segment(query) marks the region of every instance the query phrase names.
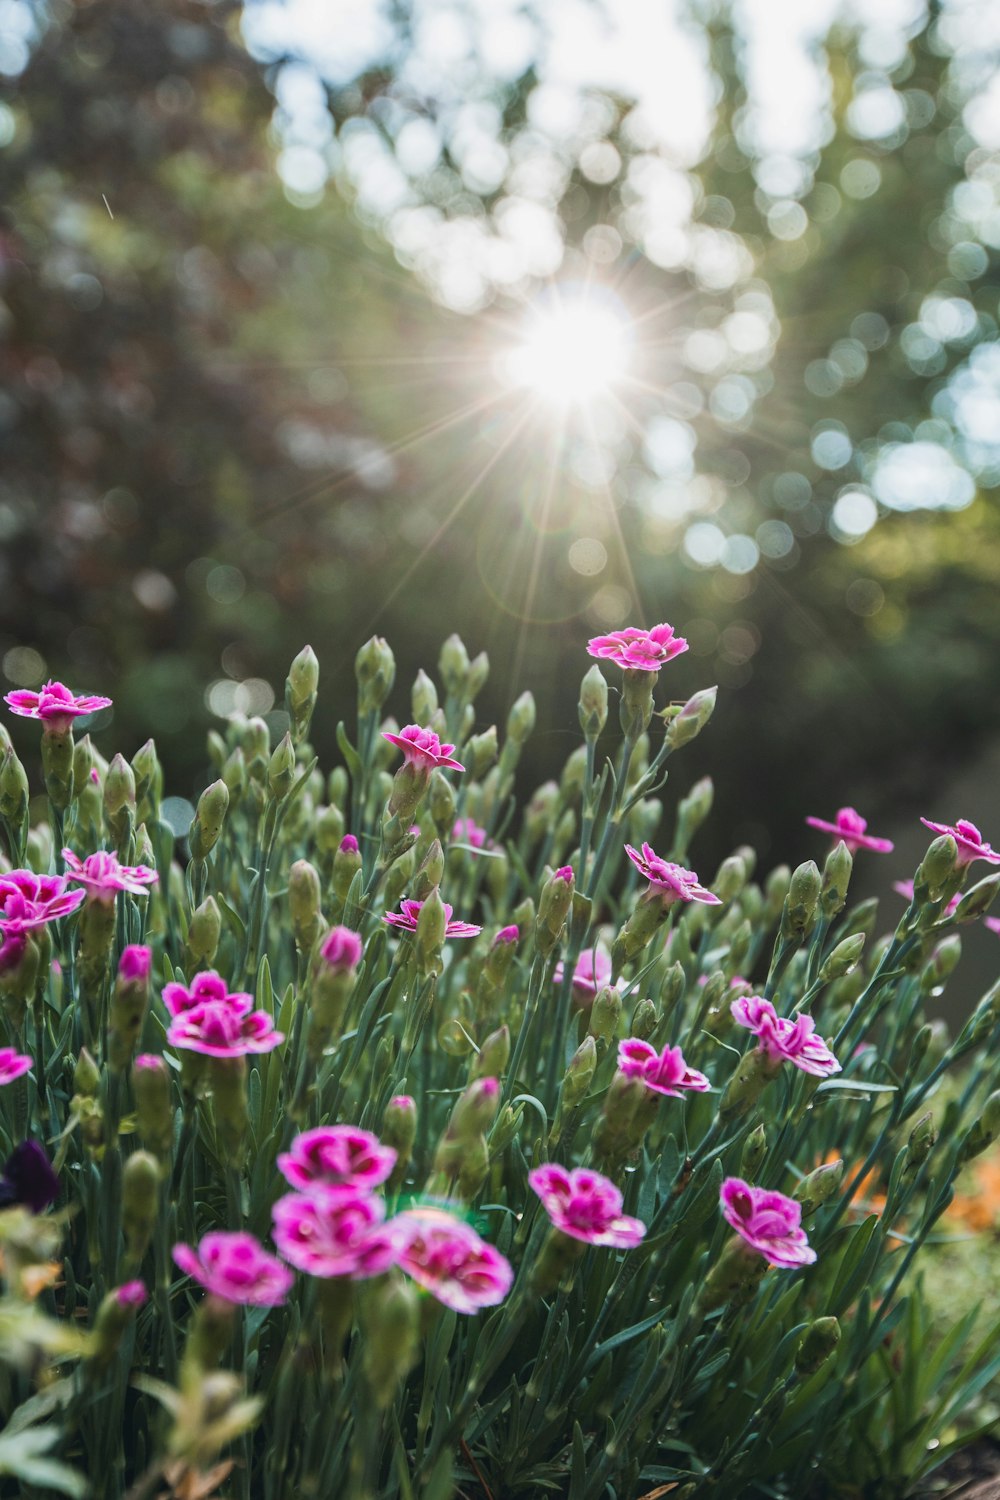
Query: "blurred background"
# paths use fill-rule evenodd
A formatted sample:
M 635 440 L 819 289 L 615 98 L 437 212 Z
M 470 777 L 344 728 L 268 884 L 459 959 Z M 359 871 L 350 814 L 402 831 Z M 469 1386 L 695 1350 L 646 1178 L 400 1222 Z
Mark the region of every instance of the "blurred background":
M 406 721 L 409 683 L 452 630 L 494 663 L 478 727 L 498 721 L 526 685 L 540 706 L 524 774 L 526 787 L 555 774 L 571 748 L 587 636 L 631 623 L 672 622 L 692 646 L 660 679 L 666 696 L 720 684 L 715 722 L 672 773 L 668 801 L 708 771 L 716 781 L 716 813 L 696 852 L 702 869 L 744 840 L 773 862 L 821 855 L 825 842 L 802 822 L 850 802 L 901 846 L 872 876 L 880 888 L 911 872 L 926 839 L 915 818 L 973 818 L 1000 844 L 1000 516 L 1000 272 L 1000 7 L 990 1 L 748 0 L 245 0 L 0 0 L 0 663 L 4 691 L 53 677 L 115 698 L 113 731 L 98 742 L 131 753 L 151 733 L 179 794 L 205 784 L 205 729 L 230 712 L 263 713 L 280 730 L 281 688 L 290 657 L 309 641 L 323 667 L 315 741 L 330 763 L 336 718 L 353 718 L 353 654 L 373 632 L 388 637 L 400 664 L 393 710 Z

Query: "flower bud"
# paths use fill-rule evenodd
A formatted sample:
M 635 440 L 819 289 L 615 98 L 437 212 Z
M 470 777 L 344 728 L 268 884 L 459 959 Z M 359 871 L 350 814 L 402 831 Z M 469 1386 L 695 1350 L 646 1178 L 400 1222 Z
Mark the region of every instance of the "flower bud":
M 677 962 L 673 962 L 665 974 L 660 993 L 661 1010 L 664 1016 L 669 1016 L 683 997 L 686 987 L 686 979 L 682 965 Z
M 524 825 L 529 845 L 533 847 L 554 824 L 559 797 L 559 789 L 556 782 L 548 781 L 537 788 L 529 800 L 524 813 Z
M 433 889 L 423 903 L 417 921 L 415 944 L 418 971 L 423 974 L 440 974 L 443 968 L 441 955 L 444 941 L 447 918 L 439 889 Z
M 485 1039 L 473 1064 L 472 1076 L 473 1080 L 490 1077 L 499 1078 L 505 1073 L 509 1060 L 511 1043 L 509 1027 L 504 1024 Z
M 519 747 L 523 746 L 533 730 L 536 722 L 536 708 L 533 696 L 529 691 L 525 691 L 518 698 L 509 711 L 506 726 L 507 738 Z
M 765 917 L 768 925 L 774 923 L 780 915 L 789 889 L 791 878 L 791 869 L 786 865 L 780 865 L 770 872 L 766 880 L 764 889 L 765 899 Z
M 638 1002 L 633 1013 L 628 1036 L 648 1041 L 656 1027 L 658 1018 L 655 1006 L 650 998 L 643 998 Z
M 541 892 L 535 926 L 535 942 L 537 950 L 546 957 L 553 951 L 563 930 L 572 905 L 574 886 L 573 870 L 569 865 L 555 871 L 546 881 Z
M 743 1146 L 740 1162 L 739 1176 L 749 1182 L 753 1182 L 765 1158 L 767 1150 L 766 1137 L 763 1124 L 758 1124 L 747 1136 Z
M 9 746 L 4 753 L 0 774 L 0 815 L 16 828 L 20 826 L 27 812 L 29 797 L 29 784 L 24 768 L 13 749 Z
M 802 1179 L 793 1190 L 792 1197 L 801 1204 L 803 1216 L 808 1216 L 830 1199 L 839 1188 L 844 1174 L 844 1164 L 841 1160 L 818 1167 Z
M 209 896 L 193 911 L 189 924 L 185 952 L 186 967 L 193 973 L 205 968 L 211 967 L 217 952 L 221 934 L 221 914 L 214 897 Z
M 441 649 L 438 666 L 447 694 L 457 700 L 463 700 L 466 695 L 470 666 L 470 661 L 466 647 L 458 635 L 454 632 L 444 643 Z
M 158 815 L 163 786 L 163 771 L 158 759 L 154 740 L 150 738 L 141 746 L 132 759 L 132 769 L 134 774 L 137 809 L 137 818 L 144 821 Z M 83 778 L 76 775 L 76 755 L 74 761 L 74 777 L 77 787 L 81 785 Z
M 700 1287 L 694 1306 L 696 1314 L 703 1316 L 714 1309 L 730 1304 L 738 1307 L 746 1304 L 753 1296 L 769 1264 L 764 1257 L 756 1253 L 736 1235 L 726 1241 L 719 1259 L 712 1268 Z
M 229 800 L 232 806 L 237 806 L 246 788 L 248 778 L 245 754 L 241 747 L 236 746 L 221 767 L 220 774 L 229 794 Z
M 383 638 L 374 636 L 359 649 L 355 659 L 355 672 L 358 685 L 358 707 L 360 713 L 375 713 L 379 711 L 389 695 L 395 679 L 395 660 L 391 650 Z
M 870 939 L 874 932 L 878 915 L 878 898 L 873 897 L 859 903 L 848 912 L 841 929 L 843 940 L 850 936 L 861 934 Z
M 962 1166 L 988 1148 L 1000 1133 L 1000 1089 L 991 1094 L 986 1101 L 979 1117 L 965 1135 L 959 1150 L 958 1165 Z
M 955 873 L 958 852 L 956 843 L 952 835 L 942 835 L 932 841 L 914 877 L 914 899 L 920 904 L 929 899 L 938 900 Z
M 272 798 L 277 801 L 282 800 L 291 789 L 295 776 L 295 752 L 290 733 L 286 733 L 272 754 L 268 765 L 267 776 L 268 789 Z
M 319 662 L 311 646 L 307 645 L 293 659 L 285 685 L 285 704 L 291 723 L 291 732 L 295 744 L 301 743 L 307 736 L 316 702 L 319 676 Z
M 582 681 L 578 706 L 579 722 L 586 739 L 590 743 L 595 743 L 606 725 L 608 714 L 608 685 L 596 662 L 585 675 Z
M 741 1060 L 728 1083 L 719 1108 L 719 1116 L 723 1123 L 740 1118 L 753 1108 L 771 1076 L 766 1055 L 758 1046 L 743 1054 Z
M 198 801 L 196 812 L 188 833 L 190 853 L 193 859 L 204 860 L 215 846 L 221 834 L 230 800 L 228 788 L 224 780 L 218 779 L 203 791 Z
M 224 1164 L 233 1168 L 242 1168 L 246 1147 L 246 1140 L 249 1127 L 246 1060 L 243 1056 L 230 1059 L 209 1058 L 208 1062 L 217 1138 Z
M 954 915 L 954 920 L 959 923 L 973 921 L 980 917 L 990 908 L 1000 888 L 1000 874 L 994 874 L 984 878 L 968 890 L 959 903 Z
M 524 1116 L 524 1106 L 519 1104 L 516 1108 L 509 1104 L 503 1107 L 489 1136 L 489 1151 L 493 1160 L 499 1159 L 512 1143 L 518 1132 Z M 550 1135 L 550 1140 L 556 1138 Z
M 136 1109 L 137 1130 L 145 1147 L 163 1162 L 169 1158 L 173 1139 L 173 1111 L 171 1106 L 169 1070 L 162 1058 L 151 1054 L 142 1054 L 135 1059 L 131 1076 Z
M 784 941 L 801 941 L 814 919 L 822 888 L 821 876 L 815 862 L 810 860 L 803 863 L 793 872 L 782 913 L 781 936 Z
M 535 904 L 530 896 L 527 896 L 515 907 L 511 915 L 519 933 L 523 933 L 532 928 L 536 917 Z
M 417 1114 L 415 1102 L 411 1096 L 399 1095 L 390 1099 L 385 1111 L 380 1136 L 383 1143 L 396 1151 L 397 1159 L 389 1187 L 395 1185 L 396 1190 L 404 1179 L 406 1167 L 411 1157 L 417 1129 Z
M 77 1094 L 84 1097 L 96 1097 L 100 1087 L 100 1071 L 93 1057 L 87 1047 L 82 1047 L 74 1069 L 74 1089 Z
M 445 862 L 441 842 L 436 837 L 428 847 L 421 864 L 409 878 L 412 898 L 422 902 L 433 889 L 439 887 L 444 876 Z M 415 851 L 411 851 L 411 864 L 415 867 Z M 387 907 L 395 903 L 389 899 L 387 894 L 385 903 Z
M 930 989 L 932 990 L 944 985 L 955 969 L 960 960 L 962 951 L 962 942 L 958 934 L 952 934 L 937 945 L 926 968 Z
M 411 690 L 411 705 L 413 722 L 423 725 L 429 724 L 439 705 L 437 690 L 433 681 L 422 669 L 419 669 Z
M 104 808 L 109 829 L 115 842 L 120 844 L 128 835 L 134 822 L 136 803 L 136 781 L 132 768 L 121 754 L 117 753 L 110 763 L 104 783 Z
M 658 673 L 639 669 L 626 668 L 623 672 L 621 696 L 619 706 L 619 721 L 623 734 L 634 742 L 648 727 L 653 713 L 653 693 Z
M 709 814 L 714 800 L 714 786 L 711 778 L 705 777 L 698 781 L 678 804 L 677 819 L 677 843 L 680 848 L 686 849 L 695 833 L 702 826 Z
M 491 725 L 486 731 L 469 739 L 466 744 L 463 752 L 468 763 L 467 769 L 471 779 L 481 779 L 497 757 L 498 749 L 497 731 L 495 725 Z
M 319 874 L 308 860 L 297 860 L 290 867 L 288 877 L 288 896 L 294 941 L 299 955 L 308 954 L 323 929 L 324 921 L 321 910 L 321 892 Z
M 477 654 L 470 665 L 466 691 L 469 702 L 473 702 L 481 691 L 489 677 L 490 666 L 488 654 L 484 651 Z
M 839 840 L 826 859 L 823 871 L 820 904 L 823 916 L 830 919 L 842 910 L 844 906 L 853 866 L 853 857 L 844 840 Z
M 840 978 L 852 972 L 860 960 L 866 942 L 865 933 L 858 933 L 845 938 L 837 944 L 825 960 L 818 974 L 819 982 L 824 983 Z
M 816 1320 L 807 1328 L 799 1342 L 795 1358 L 795 1372 L 803 1377 L 808 1377 L 817 1372 L 835 1351 L 840 1341 L 841 1333 L 839 1322 L 835 1317 L 827 1316 Z
M 344 814 L 337 805 L 331 804 L 317 810 L 314 826 L 314 833 L 316 846 L 322 862 L 331 861 L 339 846 L 344 833 L 345 825 Z
M 574 1108 L 585 1099 L 590 1088 L 596 1068 L 597 1060 L 596 1044 L 593 1036 L 587 1035 L 570 1060 L 563 1078 L 560 1099 L 560 1109 L 565 1110 Z
M 937 1139 L 937 1134 L 932 1113 L 928 1111 L 919 1117 L 910 1133 L 904 1171 L 913 1172 L 919 1169 L 927 1159 Z
M 156 1158 L 147 1151 L 136 1151 L 125 1161 L 122 1172 L 122 1225 L 127 1255 L 133 1267 L 138 1267 L 150 1244 L 157 1219 L 159 1190 L 161 1179 L 160 1169 Z
M 639 1144 L 644 1130 L 642 1119 L 648 1091 L 640 1079 L 628 1077 L 619 1071 L 614 1074 L 605 1096 L 601 1117 L 595 1130 L 594 1148 L 597 1158 L 613 1165 Z
M 126 1329 L 139 1308 L 145 1303 L 148 1294 L 144 1285 L 138 1281 L 130 1281 L 114 1289 L 103 1298 L 99 1306 L 91 1336 L 90 1366 L 96 1371 L 103 1372 L 109 1368 L 117 1352 Z
M 443 773 L 436 768 L 431 775 L 428 793 L 428 808 L 438 836 L 442 843 L 449 838 L 455 822 L 456 806 L 456 797 L 454 789 Z
M 680 710 L 672 715 L 667 724 L 665 740 L 671 751 L 675 751 L 695 738 L 707 724 L 715 709 L 718 689 L 714 686 L 700 691 L 691 697 Z
M 607 986 L 598 991 L 591 1008 L 588 1035 L 607 1044 L 616 1036 L 622 1013 L 622 1002 L 618 989 Z
M 420 1326 L 421 1294 L 411 1281 L 396 1274 L 386 1283 L 366 1288 L 359 1307 L 359 1319 L 364 1336 L 361 1342 L 363 1371 L 372 1400 L 379 1411 L 386 1409 L 392 1401 L 400 1384 L 415 1364 L 420 1353 Z
M 346 901 L 354 878 L 362 868 L 362 860 L 357 839 L 352 834 L 345 834 L 333 861 L 332 883 L 335 896 L 342 906 Z
M 741 892 L 747 881 L 747 870 L 741 857 L 733 855 L 726 858 L 720 866 L 711 889 L 725 904 L 731 903 Z
M 496 1077 L 478 1076 L 460 1095 L 454 1107 L 448 1129 L 449 1133 L 460 1139 L 468 1138 L 485 1132 L 492 1124 L 496 1116 L 500 1101 L 500 1086 Z
M 151 953 L 149 947 L 130 945 L 123 950 L 109 1010 L 108 1061 L 113 1071 L 122 1072 L 128 1064 L 139 1038 L 149 1003 L 149 982 L 151 966 Z

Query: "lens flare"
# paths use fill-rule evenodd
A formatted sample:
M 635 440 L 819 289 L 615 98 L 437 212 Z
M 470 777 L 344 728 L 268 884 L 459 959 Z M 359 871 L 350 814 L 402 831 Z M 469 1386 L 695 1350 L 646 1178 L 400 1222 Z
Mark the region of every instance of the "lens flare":
M 547 303 L 532 314 L 521 340 L 505 357 L 505 371 L 511 382 L 559 406 L 587 402 L 610 392 L 627 373 L 631 343 L 627 317 L 613 300 L 580 293 Z

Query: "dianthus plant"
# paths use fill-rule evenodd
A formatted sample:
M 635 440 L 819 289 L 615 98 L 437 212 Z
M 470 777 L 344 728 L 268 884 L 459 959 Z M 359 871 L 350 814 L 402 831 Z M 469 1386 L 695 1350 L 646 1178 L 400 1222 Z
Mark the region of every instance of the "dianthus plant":
M 928 1241 L 946 1233 L 955 1177 L 1000 1134 L 1000 985 L 987 992 L 954 1038 L 924 1016 L 958 962 L 961 927 L 982 917 L 996 891 L 998 854 L 968 819 L 927 823 L 934 838 L 880 938 L 877 902 L 846 903 L 854 857 L 890 864 L 891 846 L 852 807 L 808 822 L 833 840 L 825 859 L 756 876 L 754 851 L 741 847 L 714 873 L 692 867 L 713 789 L 704 779 L 666 812 L 667 766 L 709 723 L 715 689 L 667 702 L 688 671 L 685 642 L 666 624 L 581 640 L 580 748 L 519 808 L 514 777 L 536 715 L 530 692 L 513 702 L 502 737 L 476 720 L 488 663 L 451 637 L 434 680 L 421 670 L 400 727 L 392 651 L 376 637 L 357 653 L 357 721 L 337 727 L 338 761 L 322 771 L 308 742 L 320 667 L 308 646 L 291 665 L 283 713 L 229 720 L 208 737 L 216 778 L 182 818 L 152 744 L 105 760 L 100 717 L 109 701 L 56 683 L 8 695 L 21 755 L 39 759 L 49 815 L 30 827 L 28 775 L 5 729 L 0 747 L 0 1001 L 1 1468 L 27 1495 L 317 1497 L 374 1500 L 563 1496 L 566 1500 L 906 1493 L 969 1434 L 961 1423 L 1000 1366 L 996 1329 L 971 1340 L 974 1313 L 932 1350 L 919 1275 Z M 607 725 L 609 688 L 620 702 L 619 727 Z

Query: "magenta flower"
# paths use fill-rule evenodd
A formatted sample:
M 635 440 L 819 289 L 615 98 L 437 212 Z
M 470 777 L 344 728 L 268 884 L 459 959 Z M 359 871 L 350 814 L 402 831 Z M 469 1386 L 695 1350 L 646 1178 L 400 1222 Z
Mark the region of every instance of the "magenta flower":
M 381 1223 L 386 1212 L 383 1200 L 347 1184 L 333 1185 L 314 1183 L 307 1194 L 290 1193 L 277 1200 L 272 1210 L 274 1240 L 281 1254 L 293 1265 L 310 1275 L 324 1278 L 344 1276 L 361 1279 L 381 1274 L 397 1260 L 400 1238 Z
M 396 1161 L 397 1151 L 381 1144 L 375 1135 L 352 1125 L 319 1126 L 299 1134 L 292 1142 L 290 1151 L 277 1156 L 277 1168 L 291 1185 L 302 1190 L 310 1190 L 315 1184 L 348 1185 L 364 1191 L 372 1190 L 388 1178 Z
M 264 1250 L 259 1241 L 250 1233 L 217 1231 L 205 1234 L 196 1250 L 187 1244 L 179 1243 L 173 1247 L 172 1256 L 179 1268 L 194 1279 L 211 1294 L 228 1303 L 259 1306 L 274 1306 L 283 1304 L 294 1279 L 292 1274 L 282 1262 Z
M 795 1019 L 778 1016 L 771 1002 L 761 996 L 748 995 L 733 1001 L 730 1008 L 735 1021 L 757 1037 L 759 1049 L 765 1054 L 770 1067 L 776 1070 L 782 1061 L 788 1061 L 805 1073 L 824 1078 L 841 1071 L 841 1066 L 823 1039 L 815 1033 L 815 1023 L 811 1015 L 799 1014 Z
M 482 1239 L 467 1223 L 440 1209 L 421 1208 L 404 1211 L 391 1221 L 391 1226 L 401 1236 L 397 1264 L 421 1286 L 446 1306 L 460 1313 L 473 1314 L 483 1307 L 496 1305 L 506 1297 L 514 1278 L 513 1268 L 501 1253 Z
M 494 938 L 492 947 L 502 944 L 516 944 L 519 940 L 519 927 L 515 924 L 511 924 L 499 930 Z
M 285 1040 L 284 1034 L 274 1029 L 272 1019 L 265 1011 L 252 1009 L 253 1001 L 249 995 L 235 994 L 224 1000 L 203 1001 L 177 1014 L 167 1029 L 167 1041 L 176 1048 L 193 1051 L 209 1057 L 232 1059 L 239 1056 L 269 1052 Z
M 724 1180 L 720 1192 L 720 1204 L 725 1220 L 753 1250 L 762 1255 L 772 1265 L 788 1269 L 815 1263 L 816 1253 L 808 1244 L 806 1233 L 801 1228 L 801 1205 L 781 1193 L 752 1186 L 735 1177 Z
M 914 898 L 914 884 L 912 880 L 894 882 L 893 889 L 908 902 L 912 902 Z M 942 915 L 947 917 L 952 915 L 958 907 L 963 895 L 958 891 L 949 901 L 943 910 Z M 987 918 L 986 923 L 996 920 Z
M 178 982 L 170 982 L 163 986 L 162 999 L 171 1016 L 176 1017 L 204 1003 L 215 1002 L 226 1004 L 231 1002 L 248 1003 L 244 1008 L 253 1008 L 253 997 L 245 992 L 229 992 L 227 982 L 217 973 L 211 970 L 198 973 L 188 987 Z
M 81 904 L 85 897 L 84 891 L 67 891 L 65 877 L 50 875 L 39 875 L 30 870 L 16 869 L 0 876 L 0 927 L 7 936 L 35 929 L 69 914 Z
M 405 763 L 428 769 L 447 768 L 464 771 L 465 767 L 453 757 L 455 746 L 441 742 L 436 732 L 413 725 L 407 725 L 398 734 L 383 731 L 383 738 L 395 745 L 404 752 Z
M 672 1097 L 682 1097 L 684 1091 L 707 1091 L 710 1087 L 709 1079 L 702 1073 L 689 1067 L 684 1060 L 681 1048 L 665 1046 L 661 1054 L 646 1040 L 631 1038 L 620 1042 L 618 1048 L 618 1067 L 627 1078 L 639 1078 L 650 1090 Z
M 993 933 L 1000 934 L 1000 917 L 985 916 L 983 920 L 986 928 Z
M 6 1085 L 28 1072 L 33 1064 L 33 1059 L 30 1055 L 20 1054 L 13 1047 L 0 1047 L 0 1088 Z
M 928 828 L 939 836 L 950 835 L 955 841 L 957 848 L 957 868 L 962 868 L 977 859 L 982 859 L 992 864 L 1000 864 L 1000 852 L 993 850 L 989 844 L 984 842 L 978 828 L 967 820 L 959 819 L 954 826 L 936 823 L 922 817 L 921 822 Z
M 138 1308 L 144 1305 L 148 1298 L 148 1292 L 142 1280 L 133 1280 L 116 1287 L 114 1294 L 117 1302 L 124 1308 Z
M 48 732 L 61 733 L 69 729 L 74 718 L 94 713 L 101 709 L 111 706 L 112 699 L 101 696 L 76 696 L 60 682 L 50 680 L 37 691 L 22 689 L 6 694 L 5 701 L 15 715 L 41 721 Z
M 362 940 L 356 932 L 344 926 L 334 926 L 324 938 L 320 951 L 322 958 L 333 969 L 346 972 L 357 966 L 363 955 L 363 947 Z
M 469 845 L 475 849 L 483 848 L 487 842 L 487 834 L 485 829 L 481 827 L 470 817 L 457 819 L 453 827 L 451 835 L 452 840 Z
M 624 847 L 629 858 L 642 875 L 650 882 L 650 887 L 660 892 L 666 904 L 672 904 L 677 901 L 692 902 L 721 906 L 721 900 L 699 882 L 695 873 L 659 857 L 648 843 L 643 843 L 641 854 L 627 843 Z
M 145 983 L 150 977 L 152 962 L 151 949 L 147 946 L 135 944 L 126 946 L 122 951 L 118 967 L 118 978 L 125 983 Z
M 382 919 L 391 926 L 416 933 L 420 910 L 424 902 L 408 899 L 401 902 L 401 913 L 386 913 Z M 481 927 L 459 921 L 451 921 L 453 907 L 447 903 L 442 903 L 446 919 L 445 938 L 473 937 L 481 932 Z
M 339 845 L 338 852 L 346 854 L 355 854 L 359 853 L 359 844 L 357 838 L 353 835 L 348 833 L 343 836 Z
M 574 968 L 571 990 L 574 1003 L 581 1009 L 589 1008 L 598 992 L 610 982 L 612 971 L 612 960 L 602 949 L 595 947 L 581 953 Z M 564 963 L 560 959 L 554 971 L 554 982 L 557 987 L 563 982 L 565 971 Z
M 587 1244 L 632 1249 L 646 1235 L 646 1227 L 640 1220 L 622 1214 L 623 1198 L 617 1187 L 600 1173 L 586 1168 L 568 1170 L 550 1162 L 532 1170 L 528 1177 L 529 1185 L 539 1197 L 553 1225 L 562 1233 Z
M 807 816 L 805 822 L 810 826 L 832 835 L 835 841 L 843 841 L 852 854 L 862 848 L 877 852 L 892 852 L 894 845 L 890 840 L 866 834 L 867 822 L 854 808 L 845 807 L 838 810 L 835 821 L 831 823 L 813 816 Z
M 667 624 L 659 624 L 648 631 L 633 627 L 593 638 L 588 642 L 587 653 L 596 658 L 609 660 L 624 669 L 656 672 L 669 661 L 689 648 L 687 641 L 674 635 L 673 627 Z
M 67 880 L 76 882 L 86 888 L 88 899 L 112 902 L 119 891 L 138 895 L 147 894 L 147 888 L 158 882 L 159 877 L 155 870 L 142 865 L 133 867 L 121 865 L 113 853 L 97 852 L 81 860 L 70 848 L 62 851 L 67 871 Z

